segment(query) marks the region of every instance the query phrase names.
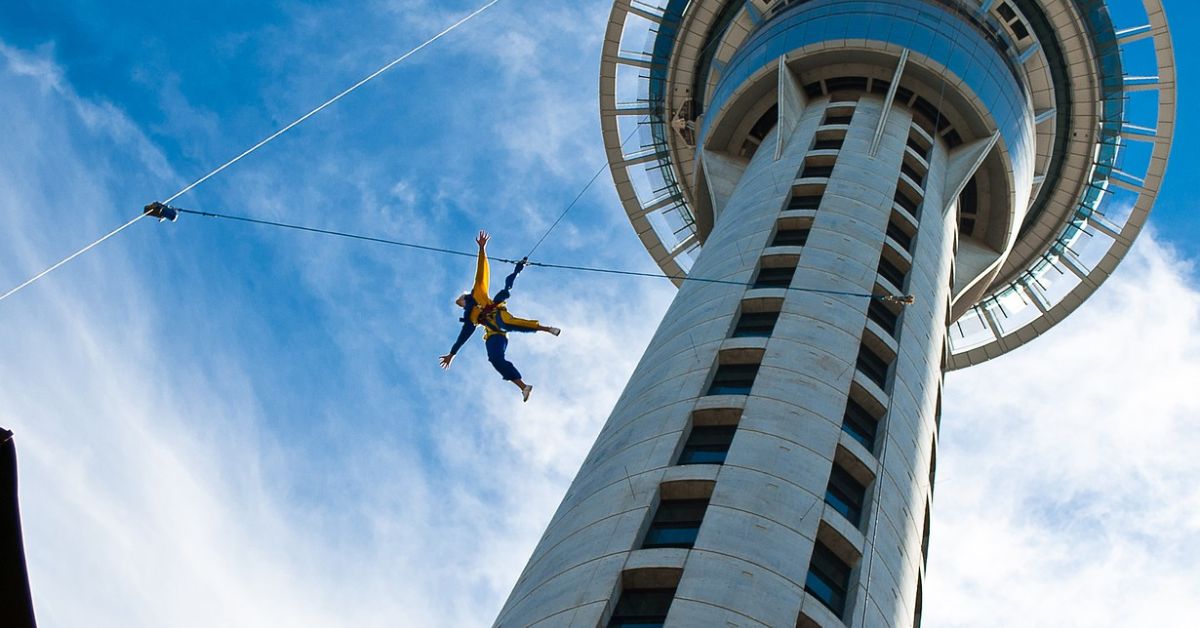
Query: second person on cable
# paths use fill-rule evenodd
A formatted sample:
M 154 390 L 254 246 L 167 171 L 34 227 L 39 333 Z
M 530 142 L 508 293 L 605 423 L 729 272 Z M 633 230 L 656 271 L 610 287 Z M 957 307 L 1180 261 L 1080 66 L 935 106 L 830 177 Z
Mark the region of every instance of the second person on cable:
M 516 277 L 525 267 L 527 258 L 518 262 L 513 272 L 506 277 L 504 288 L 493 297 L 488 296 L 490 276 L 486 245 L 490 238 L 487 232 L 480 231 L 476 240 L 479 248 L 475 281 L 471 291 L 460 295 L 454 303 L 463 308 L 462 328 L 449 353 L 439 357 L 442 369 L 449 368 L 457 352 L 474 332 L 476 326 L 481 325 L 485 327 L 484 338 L 489 361 L 504 380 L 511 382 L 520 389 L 524 401 L 528 401 L 533 386 L 523 382 L 521 374 L 505 356 L 508 342 L 507 332 L 533 332 L 542 331 L 558 336 L 561 329 L 539 325 L 538 321 L 515 317 L 506 310 L 506 303 Z

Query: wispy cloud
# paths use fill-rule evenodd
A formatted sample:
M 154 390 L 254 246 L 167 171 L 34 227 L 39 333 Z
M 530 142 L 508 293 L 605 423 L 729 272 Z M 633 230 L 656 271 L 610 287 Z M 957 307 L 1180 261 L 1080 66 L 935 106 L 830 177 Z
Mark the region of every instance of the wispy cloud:
M 1200 576 L 1200 463 L 1193 453 L 1200 445 L 1200 433 L 1194 422 L 1200 403 L 1189 391 L 1200 379 L 1200 294 L 1190 279 L 1194 268 L 1151 234 L 1145 235 L 1116 275 L 1070 319 L 1030 346 L 990 363 L 948 376 L 925 606 L 927 626 L 1079 626 L 1176 625 L 1200 612 L 1200 600 L 1194 595 Z

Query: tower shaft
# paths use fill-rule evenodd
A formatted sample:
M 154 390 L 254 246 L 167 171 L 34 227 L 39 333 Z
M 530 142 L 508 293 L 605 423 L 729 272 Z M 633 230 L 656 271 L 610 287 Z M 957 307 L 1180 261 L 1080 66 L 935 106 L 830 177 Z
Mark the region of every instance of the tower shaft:
M 801 614 L 824 626 L 855 617 L 854 625 L 888 626 L 913 620 L 922 554 L 954 241 L 954 219 L 941 210 L 948 151 L 916 126 L 908 109 L 893 104 L 874 158 L 868 156 L 885 102 L 869 94 L 852 103 L 816 99 L 781 116 L 795 118 L 794 128 L 776 125 L 747 164 L 730 158 L 710 163 L 709 176 L 730 193 L 692 271 L 695 276 L 762 285 L 757 287 L 685 281 L 496 623 L 502 626 L 595 625 L 605 619 L 616 587 L 676 589 L 669 616 L 672 625 L 721 625 L 720 617 L 739 625 L 792 625 Z M 707 499 L 692 547 L 655 547 L 654 519 L 665 503 Z M 842 608 L 835 610 L 810 593 L 810 558 L 818 541 L 851 570 Z M 735 428 L 722 464 L 680 464 L 690 437 L 712 425 Z M 827 503 L 835 466 L 863 487 L 857 504 Z M 916 304 L 904 308 L 863 297 L 812 293 L 787 287 L 879 294 L 914 293 Z M 895 198 L 913 180 L 901 171 L 907 160 L 925 192 L 919 212 L 906 211 Z M 764 335 L 743 336 L 742 316 L 777 313 L 773 327 Z M 926 163 L 909 145 L 928 146 Z M 781 158 L 773 155 L 783 132 Z M 742 378 L 729 379 L 729 366 Z

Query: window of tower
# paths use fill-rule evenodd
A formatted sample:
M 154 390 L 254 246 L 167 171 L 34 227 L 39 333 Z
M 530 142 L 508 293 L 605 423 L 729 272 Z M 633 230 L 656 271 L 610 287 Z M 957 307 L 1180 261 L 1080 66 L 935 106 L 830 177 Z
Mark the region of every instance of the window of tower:
M 741 413 L 740 409 L 726 408 L 708 408 L 692 412 L 691 429 L 678 458 L 677 465 L 703 464 L 723 464 L 736 432 Z
M 851 566 L 818 539 L 814 544 L 814 548 L 805 582 L 805 591 L 812 595 L 839 617 L 844 615 L 846 608 L 846 602 L 850 584 Z
M 875 449 L 878 427 L 884 411 L 875 404 L 866 401 L 868 396 L 855 385 L 853 385 L 844 413 L 842 424 L 842 430 L 873 454 Z
M 921 188 L 924 185 L 928 170 L 925 164 L 914 155 L 906 151 L 901 166 L 901 172 L 908 177 Z
M 939 381 L 935 407 L 935 414 L 934 418 L 935 422 L 935 429 L 940 432 L 940 424 L 942 412 L 942 385 Z M 948 347 L 944 342 L 943 351 L 943 355 L 944 357 L 948 355 Z M 943 372 L 944 370 L 944 364 L 943 366 Z
M 917 96 L 911 105 L 914 112 L 914 121 L 924 129 L 928 134 L 932 136 L 937 134 L 949 127 L 949 122 L 939 109 L 923 97 Z
M 961 145 L 963 141 L 958 131 L 953 129 L 942 136 L 948 147 L 952 149 Z
M 825 184 L 805 184 L 794 187 L 786 208 L 788 210 L 817 210 L 825 191 Z
M 922 583 L 919 578 L 914 607 L 914 620 L 913 624 L 914 628 L 920 628 L 922 615 L 922 606 L 923 598 Z
M 922 555 L 923 563 L 927 565 L 928 557 L 928 551 L 930 535 L 931 509 L 929 501 L 927 499 L 926 504 L 924 520 L 922 532 Z
M 835 164 L 836 156 L 832 155 L 810 155 L 806 157 L 800 178 L 828 178 L 832 174 Z
M 885 303 L 880 299 L 871 299 L 868 305 L 867 315 L 869 319 L 877 324 L 886 332 L 894 337 L 898 327 L 899 314 L 889 305 Z
M 752 157 L 771 130 L 777 125 L 778 119 L 778 106 L 775 104 L 769 107 L 756 121 L 749 130 L 745 139 L 739 151 L 739 155 L 746 158 Z
M 857 99 L 862 93 L 867 91 L 868 81 L 867 77 L 846 76 L 827 79 L 825 82 L 826 90 L 832 96 L 838 99 Z
M 856 369 L 881 388 L 886 390 L 886 384 L 891 365 L 891 361 L 881 356 L 878 351 L 863 343 L 860 348 L 856 361 Z
M 783 304 L 783 299 L 775 297 L 765 298 L 747 298 L 742 301 L 738 321 L 730 335 L 732 337 L 765 337 L 770 335 L 774 328 Z
M 877 271 L 879 276 L 886 280 L 901 291 L 905 290 L 905 284 L 907 277 L 906 271 L 901 268 L 886 255 L 881 255 Z
M 676 592 L 676 588 L 651 588 L 639 589 L 627 588 L 622 591 L 607 628 L 646 628 L 664 625 L 672 601 Z
M 755 312 L 749 312 L 743 311 L 740 316 L 731 336 L 735 338 L 756 337 L 770 337 L 779 316 L 779 311 Z
M 777 125 L 778 119 L 778 105 L 773 105 L 764 112 L 750 129 L 749 135 L 760 141 L 764 140 L 771 130 Z
M 707 392 L 708 395 L 749 395 L 759 367 L 758 363 L 752 364 L 719 364 Z
M 777 220 L 776 231 L 770 245 L 771 247 L 792 246 L 805 246 L 811 230 L 811 218 L 786 216 Z
M 804 85 L 804 90 L 807 96 L 814 98 L 822 96 L 824 94 L 821 82 L 817 81 Z
M 754 289 L 771 288 L 789 288 L 799 259 L 794 255 L 771 255 L 762 259 L 760 268 L 752 285 Z
M 886 228 L 886 235 L 890 238 L 903 249 L 911 254 L 914 234 L 914 230 L 910 222 L 900 217 L 897 212 L 893 210 Z
M 804 246 L 809 235 L 809 228 L 789 228 L 785 229 L 781 228 L 776 233 L 771 244 L 772 247 L 788 246 Z
M 691 431 L 678 460 L 677 464 L 681 465 L 700 464 L 723 464 L 727 455 L 737 428 L 733 426 L 694 426 Z
M 851 122 L 855 109 L 852 103 L 851 105 L 842 105 L 830 106 L 827 110 L 822 125 L 847 125 Z
M 1018 40 L 1023 40 L 1029 37 L 1029 32 L 1024 23 L 1018 20 L 1009 25 Z
M 914 218 L 918 217 L 920 203 L 912 198 L 900 189 L 897 189 L 894 198 L 894 203 L 906 211 Z
M 832 467 L 824 499 L 827 504 L 842 515 L 857 528 L 860 524 L 866 495 L 866 486 L 839 464 L 835 462 Z
M 959 198 L 959 230 L 961 234 L 971 236 L 975 228 L 979 202 L 978 185 L 975 177 L 972 177 L 965 186 Z
M 931 495 L 934 488 L 937 462 L 936 456 L 937 452 L 936 436 L 931 446 L 929 474 L 928 473 Z
M 659 548 L 690 548 L 694 545 L 709 501 L 707 497 L 702 499 L 664 499 L 660 502 L 642 545 L 642 549 Z
M 838 137 L 822 138 L 819 134 L 814 141 L 812 148 L 813 151 L 835 150 L 840 150 L 844 143 L 844 136 Z
M 920 134 L 914 131 L 910 131 L 906 144 L 912 151 L 924 160 L 928 161 L 931 146 L 927 140 Z

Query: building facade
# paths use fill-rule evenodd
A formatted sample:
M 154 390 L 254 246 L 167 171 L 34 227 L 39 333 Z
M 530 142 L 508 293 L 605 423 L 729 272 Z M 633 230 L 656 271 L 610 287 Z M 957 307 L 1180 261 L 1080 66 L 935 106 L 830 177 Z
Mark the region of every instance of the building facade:
M 495 623 L 500 626 L 919 626 L 934 484 L 943 374 L 999 355 L 1032 339 L 1069 314 L 1111 273 L 1144 223 L 1164 172 L 1174 121 L 1174 78 L 1168 26 L 1158 1 L 1125 5 L 1085 0 L 616 0 L 606 34 L 600 85 L 602 125 L 615 183 L 631 222 L 654 258 L 680 290 Z

